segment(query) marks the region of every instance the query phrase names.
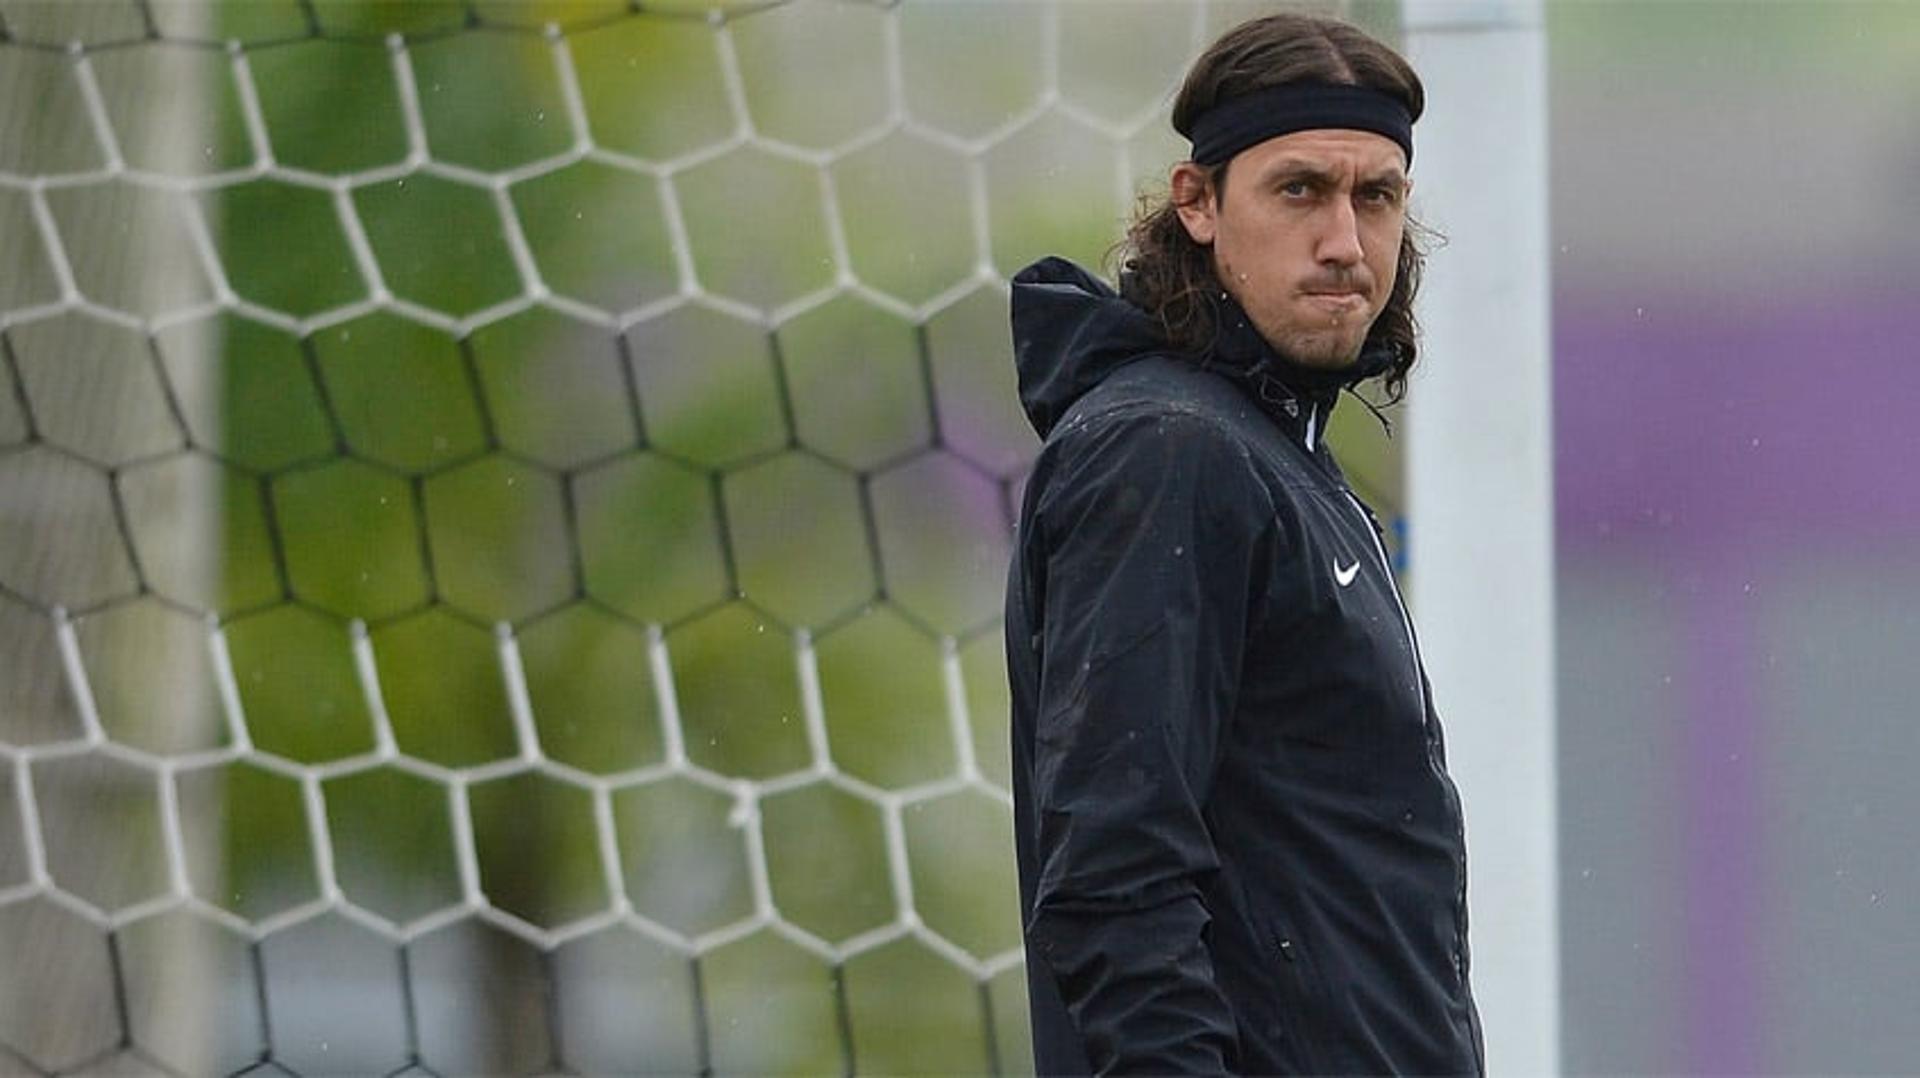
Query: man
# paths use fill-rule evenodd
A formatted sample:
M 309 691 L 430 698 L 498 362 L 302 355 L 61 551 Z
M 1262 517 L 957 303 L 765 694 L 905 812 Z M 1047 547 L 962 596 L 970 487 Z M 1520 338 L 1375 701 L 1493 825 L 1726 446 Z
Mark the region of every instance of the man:
M 1173 108 L 1173 127 L 1193 142 L 1192 159 L 1173 168 L 1167 204 L 1150 208 L 1129 232 L 1119 295 L 1066 261 L 1045 259 L 1015 276 L 1012 323 L 1024 406 L 1045 441 L 1026 490 L 1007 602 L 1017 840 L 1036 1056 L 1040 1073 L 1481 1073 L 1481 1037 L 1468 983 L 1462 821 L 1418 649 L 1372 515 L 1354 496 L 1322 439 L 1339 390 L 1376 377 L 1397 398 L 1416 355 L 1411 305 L 1422 259 L 1406 222 L 1413 126 L 1425 101 L 1416 73 L 1386 46 L 1341 22 L 1290 13 L 1242 24 L 1198 59 Z

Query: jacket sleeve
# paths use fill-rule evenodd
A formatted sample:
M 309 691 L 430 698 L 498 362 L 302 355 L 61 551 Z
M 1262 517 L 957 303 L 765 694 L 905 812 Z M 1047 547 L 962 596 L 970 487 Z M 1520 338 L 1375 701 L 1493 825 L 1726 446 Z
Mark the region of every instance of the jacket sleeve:
M 1272 500 L 1254 478 L 1238 439 L 1207 417 L 1164 411 L 1100 416 L 1066 432 L 1035 505 L 1028 538 L 1043 563 L 1040 603 L 1040 672 L 1033 774 L 1039 871 L 1026 931 L 1056 983 L 1095 1073 L 1222 1073 L 1237 1053 L 1234 1016 L 1214 977 L 1202 885 L 1219 868 L 1205 810 L 1225 726 L 1233 712 L 1244 647 L 1274 540 Z

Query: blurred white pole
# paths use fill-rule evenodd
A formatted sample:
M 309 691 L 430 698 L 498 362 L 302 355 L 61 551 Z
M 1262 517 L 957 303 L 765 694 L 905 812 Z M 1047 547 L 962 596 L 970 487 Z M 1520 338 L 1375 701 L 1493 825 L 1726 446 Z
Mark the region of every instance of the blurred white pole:
M 1473 981 L 1486 1033 L 1488 1070 L 1495 1075 L 1541 1075 L 1560 1070 L 1551 416 L 1545 30 L 1542 0 L 1404 0 L 1405 44 L 1427 90 L 1428 108 L 1417 129 L 1415 212 L 1448 237 L 1432 260 L 1421 307 L 1424 371 L 1415 378 L 1407 422 L 1411 592 L 1439 710 L 1447 724 L 1450 768 L 1462 792 L 1468 830 Z

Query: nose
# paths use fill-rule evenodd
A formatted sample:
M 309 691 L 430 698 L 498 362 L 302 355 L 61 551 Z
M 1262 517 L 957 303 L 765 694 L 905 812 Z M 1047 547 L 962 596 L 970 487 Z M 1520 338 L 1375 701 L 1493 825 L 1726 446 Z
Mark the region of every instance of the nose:
M 1316 257 L 1324 265 L 1347 267 L 1358 266 L 1362 261 L 1364 252 L 1358 229 L 1358 222 L 1351 203 L 1343 197 L 1329 200 L 1327 214 L 1317 246 Z

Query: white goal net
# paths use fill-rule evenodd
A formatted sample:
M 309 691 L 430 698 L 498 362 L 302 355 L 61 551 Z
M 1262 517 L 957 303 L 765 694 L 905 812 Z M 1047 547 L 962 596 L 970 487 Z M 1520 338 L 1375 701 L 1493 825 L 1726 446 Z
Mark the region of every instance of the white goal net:
M 29 2 L 0 2 L 0 1071 L 232 1073 L 1016 1073 L 1030 1069 L 1012 852 L 999 605 L 1020 481 L 1035 445 L 1013 398 L 1005 278 L 1042 253 L 1098 264 L 1139 190 L 1181 154 L 1164 112 L 1188 60 L 1220 30 L 1271 5 L 1185 2 L 667 3 Z M 1337 434 L 1376 501 L 1396 502 L 1397 466 L 1368 426 Z M 1345 10 L 1391 34 L 1392 4 Z

